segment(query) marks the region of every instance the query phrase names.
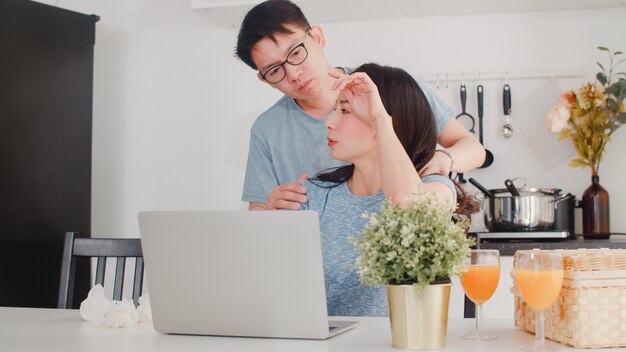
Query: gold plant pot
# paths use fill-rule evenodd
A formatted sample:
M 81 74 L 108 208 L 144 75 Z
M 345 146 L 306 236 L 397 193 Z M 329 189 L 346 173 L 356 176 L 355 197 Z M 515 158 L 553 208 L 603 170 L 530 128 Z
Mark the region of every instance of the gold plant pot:
M 451 283 L 426 286 L 419 294 L 413 285 L 387 285 L 387 293 L 392 339 L 392 347 L 403 349 L 441 349 L 446 347 L 446 339 L 449 302 Z

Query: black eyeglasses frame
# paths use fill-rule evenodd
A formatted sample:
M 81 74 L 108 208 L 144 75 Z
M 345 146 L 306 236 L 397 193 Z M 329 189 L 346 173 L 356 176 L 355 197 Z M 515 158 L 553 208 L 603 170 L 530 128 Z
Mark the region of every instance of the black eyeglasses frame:
M 261 73 L 261 78 L 266 81 L 272 84 L 276 84 L 282 81 L 286 75 L 286 70 L 284 66 L 287 63 L 293 66 L 297 66 L 303 63 L 308 57 L 308 51 L 305 45 L 304 40 L 308 34 L 308 30 L 307 30 L 304 37 L 302 42 L 291 49 L 288 53 L 285 60 L 282 63 L 274 65 L 267 69 L 265 73 Z M 282 67 L 284 75 L 277 81 L 273 82 L 269 81 L 266 77 L 268 73 L 278 67 Z M 305 55 L 301 62 L 295 63 L 289 62 L 289 58 L 292 53 L 301 47 L 305 50 Z

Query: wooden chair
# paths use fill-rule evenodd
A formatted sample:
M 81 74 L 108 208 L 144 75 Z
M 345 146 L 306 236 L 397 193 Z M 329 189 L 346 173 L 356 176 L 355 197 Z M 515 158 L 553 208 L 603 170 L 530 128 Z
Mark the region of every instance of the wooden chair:
M 106 262 L 107 257 L 116 257 L 116 268 L 113 291 L 113 300 L 120 301 L 122 297 L 126 258 L 136 258 L 134 274 L 132 297 L 134 304 L 138 306 L 138 300 L 142 292 L 144 265 L 140 239 L 136 238 L 132 239 L 77 238 L 77 232 L 67 232 L 65 236 L 58 301 L 58 308 L 64 309 L 72 307 L 76 261 L 78 257 L 86 257 L 97 258 L 95 284 L 104 285 Z

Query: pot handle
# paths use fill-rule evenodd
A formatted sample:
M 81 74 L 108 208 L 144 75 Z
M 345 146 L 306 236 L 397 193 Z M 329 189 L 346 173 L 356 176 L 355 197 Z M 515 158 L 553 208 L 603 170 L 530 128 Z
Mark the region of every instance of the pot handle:
M 554 206 L 555 210 L 556 210 L 559 203 L 568 199 L 574 196 L 570 193 L 567 193 L 567 194 L 559 196 L 558 197 L 553 199 L 552 202 L 554 202 Z

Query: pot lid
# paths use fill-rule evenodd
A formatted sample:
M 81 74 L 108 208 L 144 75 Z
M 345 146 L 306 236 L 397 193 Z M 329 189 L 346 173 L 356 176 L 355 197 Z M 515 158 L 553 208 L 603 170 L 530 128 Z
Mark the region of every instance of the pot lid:
M 553 196 L 560 195 L 562 189 L 550 188 L 543 188 L 527 187 L 526 179 L 519 177 L 511 179 L 514 185 L 518 190 L 521 196 L 542 195 Z M 490 190 L 494 195 L 498 195 L 511 196 L 511 192 L 505 188 L 500 189 L 494 189 Z
M 536 195 L 534 196 L 540 195 L 553 196 L 560 195 L 561 189 L 537 188 L 529 187 L 525 187 L 519 189 L 520 196 L 527 196 Z M 511 194 L 508 189 L 504 188 L 500 189 L 492 189 L 490 190 L 494 195 L 499 196 L 510 196 Z

